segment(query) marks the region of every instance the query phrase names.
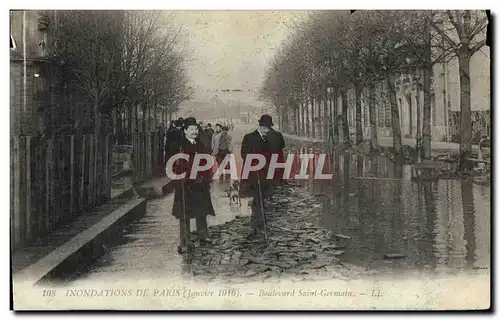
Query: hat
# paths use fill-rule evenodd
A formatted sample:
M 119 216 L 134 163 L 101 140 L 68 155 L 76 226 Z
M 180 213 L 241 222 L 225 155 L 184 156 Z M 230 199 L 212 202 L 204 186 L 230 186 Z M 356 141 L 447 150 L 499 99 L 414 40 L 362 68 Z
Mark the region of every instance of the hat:
M 178 119 L 173 121 L 175 126 L 179 127 L 183 126 L 183 120 L 180 120 Z
M 269 115 L 266 114 L 262 115 L 258 123 L 262 126 L 271 127 L 273 126 L 272 117 Z
M 183 128 L 185 129 L 189 127 L 190 126 L 195 125 L 193 126 L 198 126 L 198 124 L 195 118 L 193 117 L 189 117 L 185 119 L 184 118 L 183 124 Z

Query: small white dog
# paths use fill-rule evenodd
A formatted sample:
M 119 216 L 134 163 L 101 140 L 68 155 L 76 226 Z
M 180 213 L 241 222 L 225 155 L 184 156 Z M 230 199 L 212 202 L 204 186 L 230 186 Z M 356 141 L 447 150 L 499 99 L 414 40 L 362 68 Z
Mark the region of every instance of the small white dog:
M 233 202 L 238 204 L 241 206 L 240 189 L 240 181 L 236 180 L 232 181 L 231 181 L 229 190 L 228 192 L 230 204 L 230 206 Z

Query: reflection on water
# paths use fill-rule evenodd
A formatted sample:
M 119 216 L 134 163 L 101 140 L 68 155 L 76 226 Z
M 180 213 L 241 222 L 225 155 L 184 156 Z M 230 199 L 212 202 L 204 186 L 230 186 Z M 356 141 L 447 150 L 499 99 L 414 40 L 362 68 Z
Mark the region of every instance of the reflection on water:
M 323 206 L 323 213 L 316 220 L 336 233 L 350 236 L 344 256 L 346 261 L 376 269 L 388 268 L 423 269 L 440 271 L 460 270 L 474 268 L 489 268 L 490 260 L 490 187 L 477 185 L 470 180 L 442 180 L 431 182 L 415 182 L 410 179 L 411 172 L 410 166 L 396 165 L 388 159 L 383 157 L 372 158 L 357 155 L 333 154 L 327 159 L 323 172 L 333 173 L 333 179 L 328 181 L 313 181 L 313 179 L 298 181 L 321 199 Z M 391 253 L 404 254 L 404 259 L 385 259 L 383 255 Z M 315 170 L 311 164 L 310 169 Z

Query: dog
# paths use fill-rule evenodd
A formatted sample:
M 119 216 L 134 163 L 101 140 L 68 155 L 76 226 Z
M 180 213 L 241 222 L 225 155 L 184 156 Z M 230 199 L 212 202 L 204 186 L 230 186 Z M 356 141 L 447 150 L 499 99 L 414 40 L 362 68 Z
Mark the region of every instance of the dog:
M 233 202 L 241 206 L 240 189 L 240 182 L 237 180 L 235 180 L 230 183 L 229 192 L 228 190 L 229 198 L 229 204 L 231 205 Z

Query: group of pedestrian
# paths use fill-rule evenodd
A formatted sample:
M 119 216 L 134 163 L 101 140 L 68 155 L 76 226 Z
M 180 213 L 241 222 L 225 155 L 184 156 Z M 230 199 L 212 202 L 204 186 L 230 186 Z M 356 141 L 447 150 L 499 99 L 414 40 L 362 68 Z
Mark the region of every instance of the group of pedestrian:
M 221 163 L 226 155 L 231 152 L 231 137 L 228 133 L 229 127 L 216 124 L 212 133 L 210 123 L 205 127 L 194 118 L 190 117 L 185 119 L 179 119 L 174 122 L 172 131 L 178 130 L 176 134 L 167 134 L 167 145 L 170 137 L 176 138 L 180 137 L 175 147 L 167 148 L 170 157 L 176 152 L 181 152 L 189 155 L 189 161 L 175 161 L 173 168 L 175 174 L 186 173 L 185 178 L 173 181 L 175 193 L 172 214 L 180 221 L 180 243 L 178 247 L 179 254 L 192 251 L 193 247 L 190 243 L 190 219 L 195 219 L 199 246 L 203 246 L 210 242 L 208 237 L 207 216 L 216 214 L 210 196 L 213 168 L 204 170 L 191 177 L 191 171 L 195 154 L 211 154 L 215 157 L 217 164 Z M 266 178 L 270 160 L 273 154 L 277 154 L 278 162 L 283 162 L 284 157 L 283 152 L 285 145 L 283 137 L 280 132 L 274 130 L 271 116 L 263 114 L 259 121 L 259 127 L 252 132 L 245 135 L 241 145 L 241 153 L 244 168 L 249 154 L 259 154 L 264 156 L 266 160 L 264 167 L 256 172 L 251 172 L 248 178 L 240 180 L 240 192 L 242 197 L 253 197 L 251 205 L 252 212 L 251 235 L 257 236 L 265 231 L 265 211 L 268 199 L 272 194 L 273 187 L 282 180 L 279 170 L 271 180 Z M 206 163 L 199 163 L 203 167 Z
M 222 132 L 228 132 L 228 127 L 222 126 L 220 124 L 216 124 L 214 131 L 210 122 L 204 125 L 203 121 L 198 121 L 196 125 L 198 129 L 197 140 L 206 148 L 210 149 L 210 153 L 217 154 L 220 148 L 222 153 L 230 149 L 225 139 L 221 139 L 220 136 Z M 172 120 L 170 126 L 165 133 L 164 138 L 165 162 L 173 155 L 179 151 L 180 146 L 184 133 L 184 124 L 187 119 L 191 122 L 197 120 L 192 117 L 186 118 L 186 120 L 181 117 L 176 120 Z M 217 143 L 213 144 L 215 140 Z M 229 145 L 230 143 L 230 136 L 229 139 Z

